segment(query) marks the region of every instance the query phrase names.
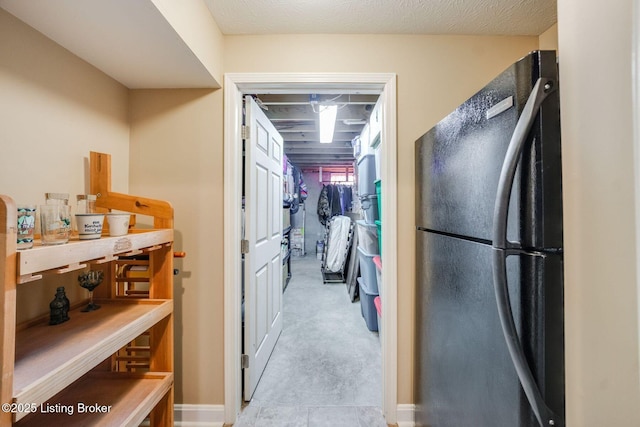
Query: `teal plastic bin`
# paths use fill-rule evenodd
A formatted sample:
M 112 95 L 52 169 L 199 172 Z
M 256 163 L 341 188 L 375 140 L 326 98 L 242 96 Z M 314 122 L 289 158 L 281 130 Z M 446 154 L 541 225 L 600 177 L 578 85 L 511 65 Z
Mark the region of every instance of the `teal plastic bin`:
M 378 210 L 378 215 L 380 220 L 382 220 L 382 215 L 381 217 L 382 212 L 381 205 L 382 207 L 381 192 L 381 180 L 376 180 L 374 184 L 375 184 L 375 189 L 377 198 Z

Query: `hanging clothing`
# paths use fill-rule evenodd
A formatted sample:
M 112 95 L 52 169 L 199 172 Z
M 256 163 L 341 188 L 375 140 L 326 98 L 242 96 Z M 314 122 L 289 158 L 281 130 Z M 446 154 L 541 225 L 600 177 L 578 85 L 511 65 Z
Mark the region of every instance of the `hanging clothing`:
M 304 182 L 301 170 L 289 162 L 287 162 L 285 175 L 283 176 L 284 182 L 284 196 L 283 201 L 288 204 L 290 207 L 291 214 L 295 214 L 298 212 L 300 203 L 304 202 L 308 195 L 307 187 Z
M 332 188 L 330 201 L 331 205 L 331 217 L 338 215 L 342 215 L 341 200 L 340 191 L 339 186 L 331 185 Z
M 319 220 L 322 225 L 326 225 L 327 221 L 331 216 L 331 211 L 329 193 L 329 189 L 327 185 L 323 185 L 318 201 L 318 205 L 317 210 Z
M 300 195 L 300 190 L 301 172 L 299 168 L 293 165 L 293 200 L 291 206 L 291 214 L 296 214 L 299 209 L 300 198 L 299 193 Z
M 299 185 L 300 196 L 299 194 L 300 201 L 304 201 L 307 199 L 308 195 L 308 189 L 304 181 L 302 173 L 300 175 L 300 187 Z
M 339 215 L 344 215 L 352 210 L 351 208 L 353 199 L 353 195 L 351 186 L 328 184 L 330 185 L 324 185 L 319 196 L 317 213 L 321 224 L 326 225 L 326 222 L 334 216 Z
M 341 215 L 345 215 L 345 213 L 352 210 L 351 204 L 352 206 L 352 188 L 349 186 L 340 185 L 338 187 L 340 195 L 340 203 L 342 212 Z
M 353 190 L 352 186 L 346 186 L 345 189 L 345 200 L 346 210 L 349 211 L 353 211 L 352 207 L 353 201 Z

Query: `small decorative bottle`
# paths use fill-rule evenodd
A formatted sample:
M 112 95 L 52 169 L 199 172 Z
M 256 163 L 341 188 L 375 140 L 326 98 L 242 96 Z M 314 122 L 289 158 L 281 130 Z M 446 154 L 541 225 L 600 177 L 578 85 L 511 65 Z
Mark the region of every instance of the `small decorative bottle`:
M 69 320 L 68 312 L 69 310 L 69 301 L 66 296 L 64 287 L 58 287 L 56 294 L 54 298 L 50 304 L 50 325 L 57 325 Z
M 63 316 L 67 321 L 69 318 L 68 314 L 70 310 L 70 301 L 66 296 L 65 290 L 64 287 L 61 287 L 64 304 L 63 307 Z

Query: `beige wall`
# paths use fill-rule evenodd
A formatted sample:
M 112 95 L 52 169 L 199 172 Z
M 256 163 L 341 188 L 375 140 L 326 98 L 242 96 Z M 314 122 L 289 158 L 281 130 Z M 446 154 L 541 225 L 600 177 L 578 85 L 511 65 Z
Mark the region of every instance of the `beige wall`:
M 44 192 L 67 192 L 74 196 L 88 191 L 88 177 L 85 170 L 85 161 L 92 150 L 112 153 L 114 166 L 113 185 L 115 191 L 128 191 L 129 158 L 128 93 L 126 88 L 23 23 L 5 11 L 0 9 L 0 109 L 0 191 L 23 203 L 44 203 Z
M 225 72 L 397 72 L 398 94 L 398 199 L 400 203 L 398 222 L 398 315 L 398 403 L 411 403 L 413 399 L 413 365 L 414 267 L 414 141 L 439 120 L 513 62 L 538 46 L 538 37 L 391 36 L 379 35 L 330 36 L 310 35 L 289 36 L 226 36 L 225 41 Z
M 555 24 L 539 36 L 539 49 L 544 50 L 554 50 L 558 51 L 558 26 L 559 25 Z
M 187 258 L 175 260 L 180 273 L 175 278 L 174 290 L 175 304 L 175 335 L 176 403 L 203 404 L 220 404 L 224 403 L 223 362 L 223 221 L 223 196 L 222 90 L 185 89 L 181 90 L 137 90 L 131 92 L 131 193 L 169 200 L 175 208 L 175 250 L 187 252 Z
M 632 94 L 632 0 L 609 2 L 574 0 L 558 0 L 561 94 L 561 111 L 563 148 L 565 225 L 565 283 L 567 386 L 567 425 L 584 427 L 609 425 L 640 426 L 640 385 L 638 342 L 638 303 L 636 281 L 635 207 Z
M 128 192 L 129 153 L 128 92 L 126 88 L 4 11 L 0 11 L 0 193 L 10 196 L 18 203 L 44 204 L 44 192 L 65 192 L 71 195 L 75 206 L 75 195 L 88 193 L 88 158 L 90 150 L 112 153 L 114 169 L 112 173 L 114 191 Z M 73 273 L 57 276 L 48 275 L 44 280 L 18 286 L 18 322 L 48 313 L 48 305 L 54 295 L 56 286 L 65 286 L 72 303 L 85 296 L 85 291 L 72 284 L 77 283 Z
M 223 365 L 223 267 L 222 142 L 222 90 L 198 89 L 136 90 L 130 93 L 131 156 L 130 193 L 171 201 L 175 210 L 175 251 L 186 251 L 188 257 L 174 261 L 180 272 L 174 282 L 175 312 L 175 403 L 202 404 L 222 404 L 224 400 Z M 175 30 L 220 84 L 223 80 L 223 36 L 202 0 L 190 0 L 178 2 L 166 0 L 152 0 Z

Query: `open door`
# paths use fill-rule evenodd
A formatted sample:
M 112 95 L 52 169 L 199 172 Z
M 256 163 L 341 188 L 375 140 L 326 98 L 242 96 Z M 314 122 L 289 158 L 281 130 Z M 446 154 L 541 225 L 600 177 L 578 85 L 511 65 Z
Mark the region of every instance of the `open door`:
M 282 230 L 282 211 L 283 139 L 251 96 L 246 96 L 244 108 L 245 115 L 245 214 L 244 309 L 244 344 L 243 357 L 244 379 L 244 400 L 249 401 L 254 392 L 282 330 L 282 263 L 281 252 Z

